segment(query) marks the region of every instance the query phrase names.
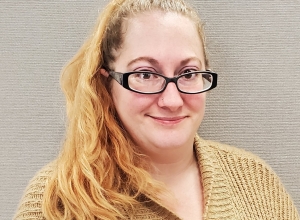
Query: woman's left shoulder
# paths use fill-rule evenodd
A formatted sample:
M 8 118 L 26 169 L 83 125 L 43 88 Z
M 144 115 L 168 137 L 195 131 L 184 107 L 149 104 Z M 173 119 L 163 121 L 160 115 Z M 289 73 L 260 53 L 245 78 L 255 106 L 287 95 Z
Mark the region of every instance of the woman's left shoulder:
M 248 163 L 250 162 L 259 164 L 269 170 L 273 169 L 262 159 L 257 155 L 253 154 L 253 153 L 241 148 L 226 144 L 210 140 L 205 140 L 201 138 L 197 135 L 195 139 L 196 147 L 197 148 L 201 148 L 201 151 L 205 151 L 213 153 L 217 157 L 222 160 L 224 160 L 228 162 L 230 162 L 230 161 L 235 163 L 239 161 L 241 163 Z
M 199 137 L 195 137 L 195 148 L 200 167 L 205 179 L 211 179 L 211 185 L 215 184 L 214 188 L 226 188 L 225 192 L 229 192 L 230 197 L 233 202 L 232 204 L 244 204 L 244 207 L 239 206 L 235 206 L 234 210 L 239 210 L 240 215 L 248 216 L 244 219 L 253 219 L 249 217 L 257 216 L 255 219 L 287 219 L 292 220 L 299 219 L 299 215 L 290 195 L 286 190 L 279 177 L 266 162 L 256 155 L 245 150 L 239 148 L 213 141 L 204 140 Z M 260 216 L 263 212 L 264 217 Z

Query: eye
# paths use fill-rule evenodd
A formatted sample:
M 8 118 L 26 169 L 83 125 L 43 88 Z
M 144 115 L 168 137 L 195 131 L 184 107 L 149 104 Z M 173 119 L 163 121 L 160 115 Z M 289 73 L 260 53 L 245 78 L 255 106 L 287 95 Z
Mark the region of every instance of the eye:
M 147 81 L 152 80 L 150 81 L 156 80 L 161 77 L 158 76 L 158 75 L 152 72 L 148 71 L 144 71 L 142 72 L 136 72 L 135 75 L 134 73 L 132 77 L 133 77 L 137 80 L 142 81 L 140 80 Z
M 186 73 L 182 75 L 181 76 L 182 79 L 192 81 L 190 80 L 195 80 L 202 74 L 192 73 L 192 72 L 189 74 L 190 73 Z
M 193 69 L 189 68 L 191 69 L 186 69 L 180 74 L 184 74 L 192 72 L 199 71 L 197 69 Z
M 151 79 L 152 76 L 153 78 L 153 74 L 152 74 L 149 72 L 145 72 L 143 73 L 139 73 L 136 75 L 140 78 L 144 80 Z
M 187 74 L 183 76 L 185 79 L 191 79 L 196 76 L 195 75 L 195 74 Z
M 140 67 L 134 70 L 135 73 L 136 71 L 135 77 L 137 77 L 137 78 L 145 80 L 150 79 L 156 76 L 152 74 L 157 72 L 156 71 L 154 68 L 150 67 Z
M 198 75 L 193 73 L 198 70 L 194 68 L 190 68 L 188 69 L 184 69 L 180 74 L 180 75 L 184 75 L 183 78 L 187 80 L 189 80 L 195 78 L 196 75 Z
M 182 80 L 187 81 L 191 81 L 198 80 L 201 75 L 203 75 L 198 73 L 199 70 L 195 68 L 186 68 L 188 69 L 184 69 L 179 76 L 181 79 Z

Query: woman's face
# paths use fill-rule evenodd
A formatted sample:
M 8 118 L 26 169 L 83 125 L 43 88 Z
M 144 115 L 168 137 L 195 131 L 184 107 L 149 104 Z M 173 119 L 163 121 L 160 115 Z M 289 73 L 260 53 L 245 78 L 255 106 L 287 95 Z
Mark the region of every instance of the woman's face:
M 119 116 L 125 127 L 137 145 L 142 151 L 150 156 L 159 154 L 179 148 L 192 148 L 194 137 L 203 118 L 205 107 L 205 93 L 197 94 L 183 94 L 178 91 L 174 83 L 169 83 L 165 91 L 159 94 L 153 94 L 149 95 L 132 92 L 124 88 L 114 80 L 112 80 L 112 95 L 115 106 Z M 123 73 L 132 71 L 147 70 L 160 73 L 168 77 L 173 77 L 188 70 L 205 70 L 203 46 L 194 23 L 188 18 L 175 13 L 165 13 L 158 11 L 152 11 L 139 14 L 128 19 L 124 25 L 124 40 L 122 46 L 116 53 L 116 59 L 112 66 L 114 71 Z

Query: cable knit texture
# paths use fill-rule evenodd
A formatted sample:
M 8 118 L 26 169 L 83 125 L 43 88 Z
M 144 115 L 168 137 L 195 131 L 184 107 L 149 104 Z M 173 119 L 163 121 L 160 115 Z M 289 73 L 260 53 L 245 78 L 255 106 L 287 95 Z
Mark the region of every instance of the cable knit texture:
M 205 141 L 197 136 L 195 139 L 195 149 L 197 156 L 203 185 L 205 206 L 204 211 L 204 220 L 221 219 L 232 219 L 237 220 L 241 219 L 274 220 L 299 220 L 299 215 L 293 203 L 291 198 L 284 188 L 278 177 L 266 163 L 256 156 L 241 149 L 210 141 Z M 54 167 L 54 162 L 52 162 L 37 173 L 35 177 L 30 182 L 22 199 L 14 219 L 45 219 L 41 210 L 43 193 L 48 180 L 51 176 L 52 171 Z M 173 220 L 180 220 L 176 215 L 159 204 L 152 201 L 147 201 L 140 204 L 135 210 L 134 220 L 150 219 L 153 220 L 160 220 L 164 219 Z

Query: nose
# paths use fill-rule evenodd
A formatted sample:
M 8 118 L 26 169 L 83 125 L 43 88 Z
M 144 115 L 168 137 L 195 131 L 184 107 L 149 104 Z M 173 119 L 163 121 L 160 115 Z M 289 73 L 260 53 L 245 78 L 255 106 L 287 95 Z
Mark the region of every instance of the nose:
M 168 84 L 166 88 L 161 94 L 159 97 L 158 103 L 159 107 L 166 108 L 172 111 L 175 111 L 179 109 L 183 104 L 183 100 L 181 96 L 181 94 L 178 90 L 175 84 L 175 83 L 172 82 Z

